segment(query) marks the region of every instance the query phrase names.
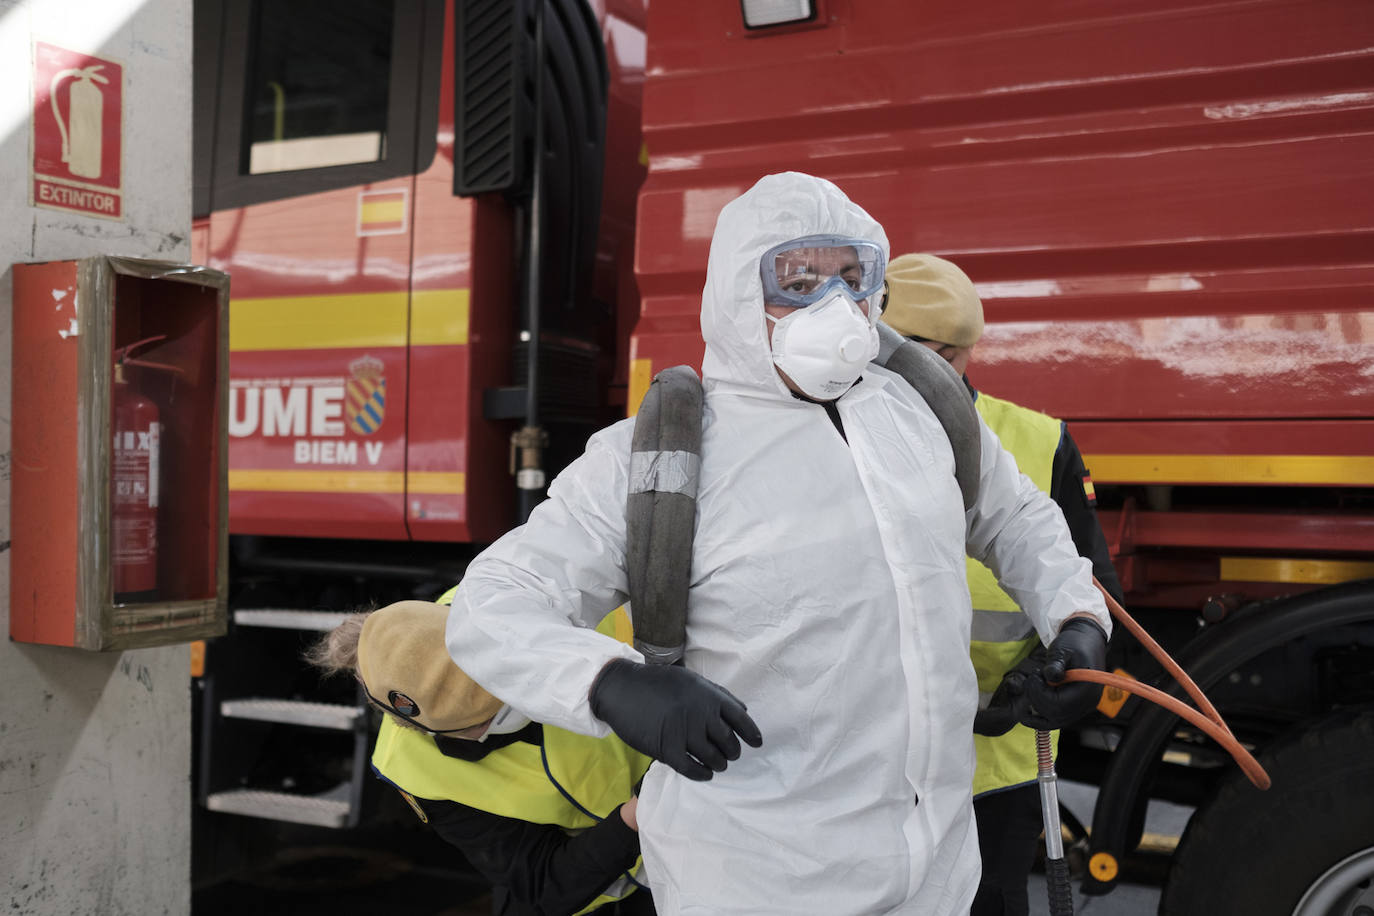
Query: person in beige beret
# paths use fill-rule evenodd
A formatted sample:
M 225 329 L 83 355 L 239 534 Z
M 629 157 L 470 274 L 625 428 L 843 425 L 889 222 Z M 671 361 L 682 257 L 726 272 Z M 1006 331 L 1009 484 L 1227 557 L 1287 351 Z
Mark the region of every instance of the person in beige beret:
M 460 850 L 493 885 L 493 912 L 505 916 L 596 912 L 608 916 L 642 916 L 655 913 L 640 857 L 635 789 L 651 761 L 613 736 L 593 738 L 534 723 L 482 688 L 453 662 L 445 647 L 444 632 L 449 610 L 445 603 L 402 601 L 371 612 L 351 615 L 307 651 L 307 660 L 325 672 L 353 674 L 372 705 L 384 713 L 372 757 L 374 773 L 395 788 L 423 822 Z M 603 624 L 606 634 L 614 636 L 614 613 Z
M 978 680 L 981 707 L 974 724 L 977 759 L 974 786 L 974 807 L 983 871 L 970 916 L 1023 916 L 1028 913 L 1027 881 L 1041 831 L 1034 729 L 1018 716 L 1012 694 L 1025 666 L 1035 667 L 1043 650 L 1035 628 L 986 567 L 970 557 L 967 572 L 973 610 L 971 654 Z M 968 369 L 984 327 L 983 309 L 974 284 L 956 264 L 930 254 L 914 253 L 894 258 L 887 267 L 887 304 L 882 320 L 902 335 L 937 352 L 963 377 L 982 419 L 1015 458 L 1019 469 L 1060 506 L 1079 554 L 1092 562 L 1094 576 L 1120 601 L 1121 590 L 1096 513 L 1092 484 L 1078 449 L 1061 420 L 978 391 L 968 382 Z

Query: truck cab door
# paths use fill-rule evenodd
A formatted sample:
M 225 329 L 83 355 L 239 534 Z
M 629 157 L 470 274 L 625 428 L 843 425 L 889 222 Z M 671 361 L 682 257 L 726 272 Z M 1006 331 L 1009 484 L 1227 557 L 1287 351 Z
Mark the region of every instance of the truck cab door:
M 258 0 L 246 3 L 199 0 L 196 5 L 196 211 L 208 221 L 208 261 L 231 275 L 230 528 L 236 534 L 404 539 L 408 356 L 415 177 L 434 159 L 443 17 L 443 0 L 409 3 L 368 0 Z

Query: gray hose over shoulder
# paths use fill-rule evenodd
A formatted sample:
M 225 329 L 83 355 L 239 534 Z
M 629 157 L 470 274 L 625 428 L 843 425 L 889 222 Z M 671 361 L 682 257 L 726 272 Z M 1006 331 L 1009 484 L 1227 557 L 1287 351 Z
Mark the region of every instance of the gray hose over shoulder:
M 879 333 L 879 355 L 873 362 L 903 376 L 931 408 L 944 428 L 954 451 L 956 479 L 962 495 L 965 509 L 971 508 L 978 498 L 981 467 L 981 441 L 978 416 L 968 389 L 953 368 L 937 354 L 928 348 L 907 340 L 894 330 L 881 322 L 876 326 Z
M 672 664 L 682 657 L 685 645 L 685 626 L 701 456 L 703 392 L 700 380 L 689 366 L 675 366 L 657 373 L 648 390 L 637 415 L 632 443 L 627 504 L 627 567 L 635 646 L 651 664 Z
M 632 440 L 627 503 L 627 575 L 636 646 L 650 664 L 673 664 L 683 656 L 701 454 L 703 398 L 701 382 L 690 366 L 675 366 L 657 373 L 638 411 Z M 977 500 L 981 462 L 979 423 L 969 392 L 954 370 L 932 350 L 908 341 L 886 326 L 879 324 L 880 350 L 876 363 L 901 375 L 932 408 L 951 442 L 955 459 L 955 475 L 967 510 Z

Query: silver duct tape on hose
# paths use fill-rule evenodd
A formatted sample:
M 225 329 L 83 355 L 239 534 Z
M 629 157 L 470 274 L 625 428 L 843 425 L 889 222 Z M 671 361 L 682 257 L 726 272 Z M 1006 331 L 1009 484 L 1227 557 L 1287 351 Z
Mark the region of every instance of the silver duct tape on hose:
M 635 647 L 644 657 L 647 664 L 669 665 L 676 663 L 683 655 L 684 645 L 678 645 L 671 647 L 663 647 L 650 644 L 640 639 L 635 638 Z
M 632 443 L 627 502 L 627 569 L 635 645 L 650 664 L 672 664 L 681 659 L 685 646 L 686 614 L 700 468 L 703 395 L 700 381 L 691 367 L 677 366 L 658 372 L 638 411 Z
M 901 375 L 929 405 L 944 428 L 954 450 L 956 479 L 967 511 L 977 500 L 981 467 L 981 441 L 978 416 L 967 388 L 952 367 L 932 350 L 904 338 L 893 329 L 880 322 L 877 327 L 879 335 L 879 353 L 874 362 Z
M 686 451 L 661 451 L 657 452 L 632 452 L 629 473 L 629 493 L 633 495 L 646 492 L 675 493 L 694 497 L 698 488 L 701 458 L 699 454 Z

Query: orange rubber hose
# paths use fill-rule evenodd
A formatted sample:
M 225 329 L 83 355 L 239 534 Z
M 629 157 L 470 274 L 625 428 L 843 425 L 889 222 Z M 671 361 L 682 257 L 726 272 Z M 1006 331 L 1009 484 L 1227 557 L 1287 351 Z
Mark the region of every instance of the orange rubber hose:
M 1235 760 L 1250 781 L 1259 789 L 1266 790 L 1272 785 L 1268 774 L 1248 750 L 1243 747 L 1203 692 L 1182 668 L 1106 591 L 1094 577 L 1094 584 L 1102 594 L 1113 617 L 1120 621 L 1182 686 L 1200 707 L 1200 712 L 1158 689 L 1126 677 L 1090 669 L 1071 669 L 1065 672 L 1065 682 L 1088 682 L 1116 688 L 1160 705 L 1197 726 L 1221 745 Z
M 1226 728 L 1221 716 L 1202 691 L 1182 668 L 1124 609 L 1103 587 L 1094 577 L 1093 582 L 1105 600 L 1112 615 L 1122 623 L 1150 653 L 1186 691 L 1208 718 Z
M 1197 726 L 1228 751 L 1252 783 L 1261 790 L 1269 789 L 1271 782 L 1268 774 L 1253 756 L 1245 749 L 1224 724 L 1219 724 L 1205 716 L 1200 712 L 1158 689 L 1124 676 L 1090 669 L 1071 669 L 1065 672 L 1065 682 L 1087 682 L 1113 687 L 1138 696 L 1162 706 Z

